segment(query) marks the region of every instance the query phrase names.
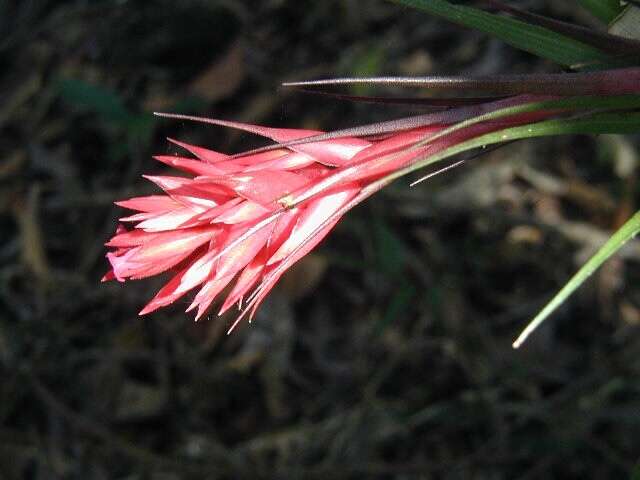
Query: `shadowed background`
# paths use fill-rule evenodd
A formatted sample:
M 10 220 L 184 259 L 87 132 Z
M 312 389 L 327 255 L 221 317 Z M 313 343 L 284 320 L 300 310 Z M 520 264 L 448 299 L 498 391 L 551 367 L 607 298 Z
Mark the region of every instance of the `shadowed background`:
M 348 214 L 323 244 L 290 271 L 249 324 L 227 337 L 224 333 L 234 317 L 212 315 L 196 324 L 184 311 L 190 298 L 140 319 L 136 314 L 163 284 L 161 277 L 138 282 L 99 284 L 107 265 L 104 246 L 123 211 L 112 201 L 158 191 L 140 174 L 170 172 L 150 155 L 178 152 L 167 136 L 231 153 L 265 144 L 257 137 L 213 127 L 152 117 L 153 110 L 197 114 L 275 126 L 332 129 L 404 116 L 420 109 L 349 103 L 280 89 L 280 82 L 330 76 L 464 74 L 557 71 L 556 67 L 476 33 L 379 0 L 305 2 L 283 1 L 30 1 L 0 3 L 0 477 L 33 479 L 332 478 L 434 479 L 628 478 L 640 455 L 640 339 L 639 245 L 633 244 L 611 260 L 518 352 L 509 347 L 516 334 L 581 264 L 636 209 L 637 137 L 570 137 L 520 142 L 475 159 L 460 168 L 410 189 L 405 178 Z M 520 1 L 519 6 L 589 26 L 597 23 L 570 2 Z M 357 87 L 347 93 L 381 94 L 390 92 Z

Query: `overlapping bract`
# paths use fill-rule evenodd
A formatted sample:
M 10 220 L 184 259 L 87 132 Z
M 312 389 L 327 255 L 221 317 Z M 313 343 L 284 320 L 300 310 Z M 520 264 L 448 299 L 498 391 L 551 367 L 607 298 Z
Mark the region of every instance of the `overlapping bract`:
M 157 160 L 183 172 L 188 176 L 145 176 L 164 191 L 164 195 L 138 197 L 116 203 L 137 213 L 122 218 L 115 235 L 105 244 L 113 250 L 106 255 L 112 267 L 103 280 L 140 279 L 171 270 L 174 275 L 140 313 L 144 315 L 174 302 L 193 289 L 199 289 L 187 311 L 197 309 L 196 320 L 207 312 L 215 298 L 226 288 L 231 288 L 220 309 L 220 315 L 236 303 L 243 307 L 241 317 L 247 313 L 251 315 L 284 272 L 322 240 L 346 211 L 373 193 L 376 181 L 418 159 L 466 139 L 502 127 L 504 123 L 486 123 L 464 129 L 430 143 L 415 147 L 416 142 L 447 127 L 456 116 L 443 111 L 405 129 L 400 125 L 391 132 L 321 139 L 322 132 L 297 129 L 278 129 L 207 119 L 207 122 L 240 129 L 268 137 L 279 143 L 272 149 L 231 156 L 171 139 L 192 156 L 156 156 Z M 311 137 L 320 139 L 287 146 L 279 146 L 298 139 Z M 463 118 L 487 109 L 475 107 L 474 111 L 465 110 Z M 504 106 L 504 102 L 495 102 L 493 109 Z M 530 119 L 521 118 L 513 122 L 523 122 Z

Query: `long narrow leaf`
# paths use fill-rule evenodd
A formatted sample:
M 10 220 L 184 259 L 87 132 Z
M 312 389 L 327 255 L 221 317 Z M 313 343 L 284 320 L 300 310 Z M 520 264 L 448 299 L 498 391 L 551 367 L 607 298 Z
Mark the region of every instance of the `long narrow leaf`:
M 506 95 L 529 94 L 571 96 L 582 95 L 626 94 L 638 92 L 640 81 L 640 66 L 578 73 L 558 73 L 506 74 L 483 76 L 438 76 L 404 77 L 387 76 L 381 77 L 351 77 L 290 82 L 282 83 L 286 87 L 331 87 L 358 84 L 422 88 L 430 92 L 450 91 L 459 92 L 480 92 L 485 95 Z
M 510 14 L 526 22 L 544 27 L 582 42 L 586 44 L 591 45 L 603 51 L 613 54 L 640 54 L 640 41 L 611 34 L 593 29 L 528 12 L 505 4 L 498 0 L 484 0 L 490 5 L 499 10 Z
M 513 343 L 513 348 L 519 348 L 522 344 L 549 316 L 556 309 L 578 288 L 609 258 L 615 253 L 629 240 L 635 236 L 640 232 L 640 210 L 618 230 L 607 241 L 578 271 L 551 300 L 526 327 Z
M 612 64 L 611 58 L 600 50 L 543 27 L 526 23 L 512 18 L 500 16 L 467 6 L 455 5 L 443 0 L 391 0 L 397 3 L 418 9 L 430 14 L 441 17 L 464 26 L 476 29 L 496 37 L 517 48 L 566 66 L 589 65 L 603 66 Z

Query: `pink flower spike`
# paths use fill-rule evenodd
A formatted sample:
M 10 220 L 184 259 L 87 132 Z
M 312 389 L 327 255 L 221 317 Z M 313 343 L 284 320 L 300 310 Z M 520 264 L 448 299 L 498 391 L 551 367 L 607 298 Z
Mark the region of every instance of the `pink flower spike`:
M 315 130 L 271 128 L 241 123 L 180 115 L 162 115 L 238 129 L 270 138 L 278 143 L 274 146 L 230 156 L 201 147 L 169 139 L 195 157 L 161 155 L 156 159 L 183 172 L 184 176 L 156 175 L 144 176 L 163 190 L 163 194 L 135 197 L 117 204 L 134 212 L 123 218 L 127 227 L 121 225 L 106 245 L 110 250 L 107 257 L 111 266 L 102 281 L 115 279 L 124 282 L 172 270 L 174 274 L 139 314 L 146 314 L 173 303 L 191 290 L 196 293 L 187 311 L 196 310 L 196 319 L 202 317 L 227 287 L 229 292 L 220 304 L 220 314 L 241 301 L 245 302 L 231 331 L 244 316 L 252 317 L 258 307 L 285 272 L 319 244 L 347 211 L 388 183 L 390 175 L 429 155 L 506 125 L 517 125 L 552 115 L 547 112 L 503 119 L 499 122 L 481 122 L 429 141 L 424 141 L 453 123 L 499 108 L 546 98 L 522 96 L 420 116 L 324 134 Z

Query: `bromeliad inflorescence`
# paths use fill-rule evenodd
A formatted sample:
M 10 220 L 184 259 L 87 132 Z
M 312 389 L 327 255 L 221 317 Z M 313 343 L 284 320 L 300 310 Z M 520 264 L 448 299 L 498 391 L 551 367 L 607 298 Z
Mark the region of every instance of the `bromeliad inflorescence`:
M 359 128 L 357 136 L 347 131 L 325 135 L 321 132 L 295 129 L 275 129 L 209 119 L 197 119 L 205 122 L 246 130 L 282 142 L 275 148 L 231 156 L 172 140 L 194 156 L 190 158 L 175 156 L 157 156 L 156 159 L 190 175 L 186 176 L 146 176 L 166 194 L 134 198 L 116 203 L 137 213 L 122 218 L 116 234 L 106 245 L 115 249 L 107 255 L 112 268 L 103 279 L 140 279 L 172 269 L 179 270 L 140 313 L 145 314 L 172 303 L 194 288 L 200 288 L 188 310 L 197 309 L 196 319 L 204 314 L 216 296 L 231 282 L 234 286 L 220 309 L 220 314 L 236 303 L 245 301 L 243 312 L 253 312 L 283 273 L 324 238 L 345 212 L 383 186 L 385 176 L 410 164 L 427 153 L 435 153 L 454 143 L 502 127 L 502 121 L 473 126 L 451 135 L 418 147 L 413 146 L 426 136 L 434 135 L 455 122 L 514 103 L 502 101 L 487 105 L 425 115 Z M 127 229 L 124 224 L 132 224 L 135 228 Z
M 183 172 L 186 176 L 146 176 L 165 193 L 116 202 L 121 206 L 137 213 L 121 218 L 115 235 L 108 241 L 110 269 L 102 280 L 140 279 L 172 270 L 173 276 L 139 314 L 143 315 L 170 304 L 197 288 L 197 292 L 187 311 L 197 310 L 196 319 L 202 316 L 226 287 L 230 289 L 220 308 L 220 315 L 237 303 L 241 312 L 230 330 L 245 316 L 251 316 L 285 271 L 314 248 L 350 209 L 397 178 L 467 150 L 529 137 L 570 133 L 622 133 L 640 130 L 640 67 L 630 66 L 577 73 L 497 76 L 489 77 L 449 77 L 338 79 L 285 84 L 304 89 L 359 83 L 386 84 L 426 88 L 435 91 L 474 92 L 481 97 L 426 98 L 402 99 L 402 103 L 415 102 L 430 113 L 327 133 L 309 130 L 272 128 L 205 118 L 168 114 L 157 115 L 244 130 L 276 141 L 272 145 L 232 156 L 170 139 L 191 156 L 156 156 L 157 160 Z M 613 46 L 626 54 L 640 52 L 639 41 L 621 39 Z M 391 99 L 345 96 L 350 99 L 387 102 Z M 438 0 L 437 6 L 419 3 L 426 9 L 444 9 L 445 2 Z M 581 40 L 603 41 L 580 30 Z
M 193 156 L 156 156 L 157 160 L 184 172 L 189 176 L 146 176 L 165 193 L 117 202 L 121 206 L 139 213 L 124 217 L 107 246 L 113 248 L 107 255 L 112 268 L 103 279 L 139 279 L 174 269 L 174 276 L 139 313 L 145 314 L 172 303 L 193 289 L 199 289 L 187 311 L 197 309 L 196 319 L 204 314 L 219 293 L 229 285 L 234 285 L 221 307 L 220 314 L 238 303 L 242 309 L 239 319 L 247 313 L 251 315 L 283 273 L 324 238 L 345 212 L 390 182 L 398 174 L 452 147 L 493 132 L 566 114 L 566 107 L 549 108 L 560 96 L 517 95 L 387 122 L 327 133 L 297 129 L 277 129 L 211 119 L 163 114 L 169 117 L 187 119 L 243 130 L 270 138 L 278 143 L 270 147 L 231 156 L 171 139 Z M 495 79 L 469 79 L 465 80 L 493 94 L 526 90 L 526 83 L 514 82 L 518 77 L 502 77 Z M 580 94 L 602 89 L 601 75 L 578 75 L 573 78 Z M 542 92 L 542 84 L 566 85 L 567 75 L 530 77 Z M 547 102 L 547 108 L 525 112 L 526 107 Z M 625 83 L 632 74 L 640 80 L 640 70 L 624 72 Z M 434 86 L 448 84 L 445 78 L 427 80 Z M 616 93 L 628 93 L 626 84 L 616 83 Z M 561 87 L 558 93 L 566 95 L 566 88 Z M 511 115 L 495 115 L 510 110 Z

